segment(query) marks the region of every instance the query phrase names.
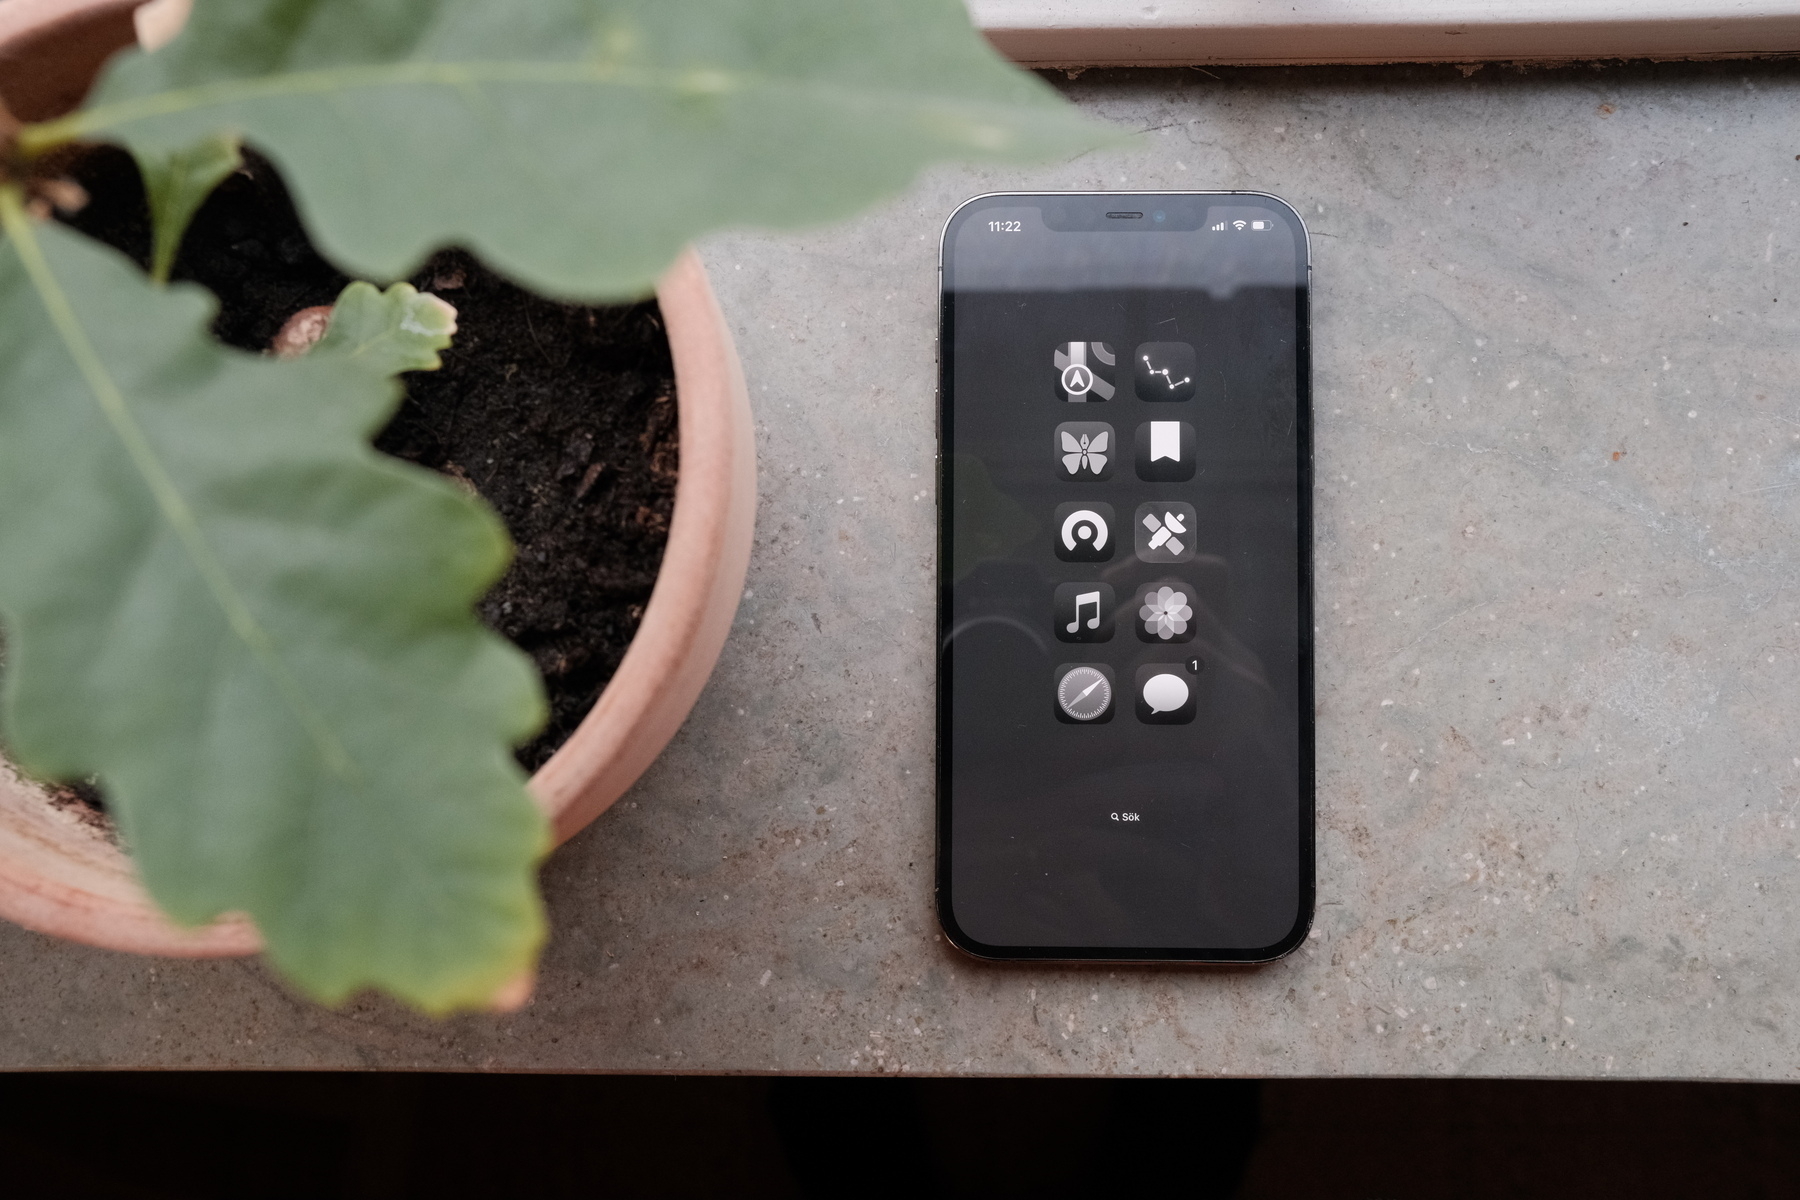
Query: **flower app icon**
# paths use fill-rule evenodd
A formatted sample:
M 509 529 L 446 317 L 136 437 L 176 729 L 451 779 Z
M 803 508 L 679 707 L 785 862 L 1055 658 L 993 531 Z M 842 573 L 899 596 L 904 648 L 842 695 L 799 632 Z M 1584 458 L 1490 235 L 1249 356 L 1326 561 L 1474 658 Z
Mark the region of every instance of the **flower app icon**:
M 1116 437 L 1111 425 L 1101 422 L 1067 422 L 1056 426 L 1055 445 L 1059 477 L 1073 481 L 1103 481 L 1112 478 Z
M 1167 584 L 1151 585 L 1140 591 L 1141 602 L 1138 612 L 1138 633 L 1140 640 L 1151 642 L 1188 642 L 1194 637 L 1193 619 L 1194 613 L 1186 586 L 1178 583 L 1173 586 Z

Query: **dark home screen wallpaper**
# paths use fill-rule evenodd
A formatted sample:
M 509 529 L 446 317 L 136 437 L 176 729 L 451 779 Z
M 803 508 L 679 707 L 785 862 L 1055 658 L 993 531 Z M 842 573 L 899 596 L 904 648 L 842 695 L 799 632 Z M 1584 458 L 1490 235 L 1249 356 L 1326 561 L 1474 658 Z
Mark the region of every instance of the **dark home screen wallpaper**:
M 945 234 L 941 417 L 943 526 L 940 607 L 940 910 L 954 940 L 976 953 L 1257 960 L 1285 952 L 1303 935 L 1313 906 L 1309 424 L 1306 329 L 1308 257 L 1303 226 L 1283 202 L 1256 194 L 986 196 L 958 210 Z

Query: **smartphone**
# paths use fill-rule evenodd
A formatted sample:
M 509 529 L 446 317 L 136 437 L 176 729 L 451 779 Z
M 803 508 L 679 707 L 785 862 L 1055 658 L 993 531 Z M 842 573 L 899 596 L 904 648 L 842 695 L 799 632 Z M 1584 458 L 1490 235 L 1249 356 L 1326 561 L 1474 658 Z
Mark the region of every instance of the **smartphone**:
M 1305 939 L 1315 901 L 1308 234 L 1296 210 L 1270 194 L 1233 192 L 990 194 L 967 201 L 948 219 L 941 243 L 937 900 L 942 928 L 959 949 L 991 959 L 1248 963 L 1277 959 Z

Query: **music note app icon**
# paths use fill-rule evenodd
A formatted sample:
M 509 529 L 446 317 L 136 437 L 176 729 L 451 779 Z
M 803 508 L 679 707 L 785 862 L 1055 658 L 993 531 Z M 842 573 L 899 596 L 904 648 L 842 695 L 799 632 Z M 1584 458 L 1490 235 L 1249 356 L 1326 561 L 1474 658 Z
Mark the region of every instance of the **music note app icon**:
M 1093 643 L 1111 641 L 1115 627 L 1116 598 L 1112 586 L 1101 582 L 1062 583 L 1055 590 L 1053 600 L 1053 624 L 1056 637 L 1063 642 Z

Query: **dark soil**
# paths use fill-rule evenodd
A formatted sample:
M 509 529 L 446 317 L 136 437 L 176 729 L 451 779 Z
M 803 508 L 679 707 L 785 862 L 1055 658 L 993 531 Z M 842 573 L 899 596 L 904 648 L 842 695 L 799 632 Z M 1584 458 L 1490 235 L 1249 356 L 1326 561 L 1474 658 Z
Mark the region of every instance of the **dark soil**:
M 477 491 L 500 513 L 518 548 L 513 566 L 478 606 L 481 619 L 531 654 L 546 681 L 552 713 L 544 733 L 517 751 L 526 769 L 538 768 L 573 731 L 613 674 L 634 634 L 658 573 L 673 507 L 678 455 L 673 369 L 657 305 L 587 307 L 544 300 L 512 284 L 460 250 L 438 253 L 410 282 L 457 307 L 459 330 L 440 370 L 403 375 L 407 399 L 376 443 L 379 449 L 451 476 Z M 331 303 L 350 280 L 312 249 L 281 181 L 268 161 L 247 153 L 245 168 L 225 181 L 203 206 L 184 239 L 172 276 L 206 285 L 222 303 L 213 331 L 227 344 L 262 353 L 286 319 L 301 308 Z M 122 151 L 102 147 L 87 154 L 70 169 L 92 199 L 66 222 L 147 265 L 151 232 L 141 182 L 132 159 Z

